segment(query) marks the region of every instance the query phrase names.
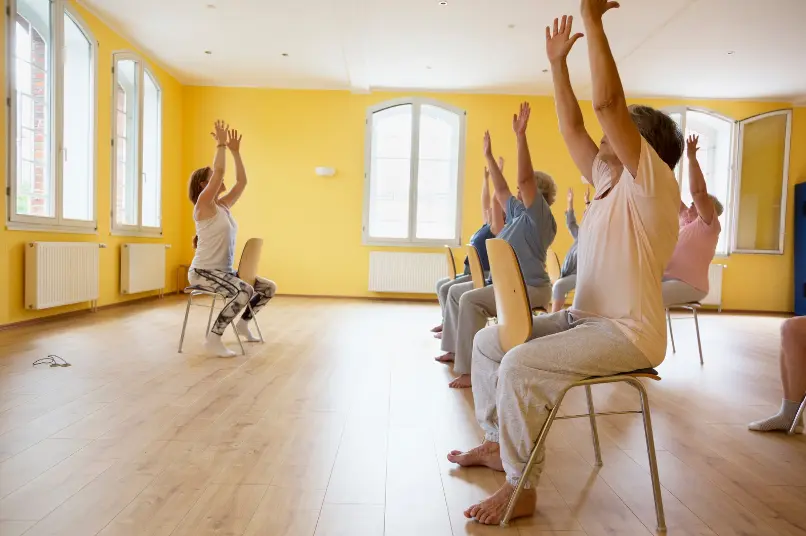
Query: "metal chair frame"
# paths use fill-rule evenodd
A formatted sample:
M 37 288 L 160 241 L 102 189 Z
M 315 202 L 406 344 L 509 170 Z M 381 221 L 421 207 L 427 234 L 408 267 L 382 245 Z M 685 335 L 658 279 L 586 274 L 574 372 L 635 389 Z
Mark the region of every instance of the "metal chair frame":
M 790 435 L 794 435 L 799 424 L 806 409 L 806 396 L 805 396 L 799 407 L 792 425 L 788 433 Z
M 210 311 L 206 330 L 206 334 L 210 332 L 212 322 L 212 318 L 217 300 L 222 299 L 226 304 L 227 296 L 217 293 L 192 287 L 188 287 L 184 290 L 188 294 L 188 298 L 179 345 L 178 353 L 182 353 L 183 345 L 190 308 L 191 306 L 204 307 L 209 307 Z M 247 302 L 247 306 L 256 327 L 261 344 L 265 342 L 256 316 L 252 310 L 251 303 Z M 197 303 L 193 303 L 193 296 L 209 296 L 213 299 L 210 305 L 206 305 Z M 245 356 L 245 350 L 235 323 L 235 318 L 230 324 L 234 331 L 241 350 L 241 354 Z
M 691 302 L 691 303 L 671 305 L 666 308 L 666 312 L 673 353 L 676 353 L 676 350 L 672 326 L 670 309 L 686 309 L 692 311 L 696 331 L 699 355 L 701 365 L 704 365 L 703 353 L 702 350 L 698 318 L 698 309 L 700 309 L 702 305 L 698 302 Z

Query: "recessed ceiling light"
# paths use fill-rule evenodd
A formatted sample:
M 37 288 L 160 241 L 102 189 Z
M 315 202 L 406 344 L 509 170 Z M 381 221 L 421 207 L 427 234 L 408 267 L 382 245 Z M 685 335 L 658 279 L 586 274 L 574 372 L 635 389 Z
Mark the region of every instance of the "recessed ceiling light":
M 216 5 L 212 4 L 208 4 L 205 6 L 209 9 L 216 9 Z
M 212 55 L 212 51 L 210 50 L 206 50 L 203 52 L 207 55 Z
M 289 54 L 287 53 L 282 53 L 281 55 L 284 57 L 289 57 Z
M 426 66 L 427 71 L 428 70 L 430 70 L 433 68 L 430 66 Z
M 440 6 L 447 6 L 448 4 L 449 3 L 445 0 L 442 0 L 438 2 Z
M 543 68 L 542 73 L 547 73 L 549 72 L 548 69 L 544 69 Z
M 509 24 L 508 27 L 509 29 L 513 29 L 515 28 L 515 24 Z
M 730 55 L 734 55 L 735 53 L 735 51 L 728 51 L 727 54 Z

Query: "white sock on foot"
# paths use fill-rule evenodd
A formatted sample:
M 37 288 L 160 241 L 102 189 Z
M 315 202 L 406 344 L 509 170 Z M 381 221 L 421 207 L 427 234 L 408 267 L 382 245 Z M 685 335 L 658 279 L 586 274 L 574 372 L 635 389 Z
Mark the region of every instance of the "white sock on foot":
M 801 402 L 797 402 L 783 399 L 781 407 L 778 413 L 770 418 L 750 423 L 747 428 L 754 431 L 768 432 L 771 431 L 789 431 L 793 423 Z M 802 431 L 803 427 L 802 422 L 796 427 L 796 431 Z
M 236 355 L 233 351 L 227 348 L 222 341 L 222 336 L 211 332 L 207 336 L 204 345 L 206 352 L 219 357 L 232 357 Z
M 260 342 L 260 338 L 254 335 L 251 331 L 249 327 L 249 321 L 242 318 L 238 320 L 236 327 L 238 332 L 242 336 L 249 342 Z

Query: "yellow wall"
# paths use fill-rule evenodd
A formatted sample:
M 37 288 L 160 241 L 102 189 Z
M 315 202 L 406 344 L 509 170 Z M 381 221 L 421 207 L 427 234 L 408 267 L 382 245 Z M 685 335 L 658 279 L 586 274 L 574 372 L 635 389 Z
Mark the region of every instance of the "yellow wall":
M 0 207 L 0 299 L 0 325 L 86 308 L 86 304 L 35 311 L 25 311 L 23 304 L 24 243 L 31 241 L 85 241 L 106 243 L 108 248 L 101 250 L 100 306 L 132 299 L 119 293 L 120 244 L 126 242 L 162 242 L 173 246 L 168 250 L 166 274 L 168 289 L 176 287 L 176 268 L 182 258 L 183 220 L 176 209 L 180 204 L 185 186 L 182 172 L 181 153 L 175 146 L 182 135 L 182 101 L 183 87 L 171 76 L 151 62 L 148 63 L 159 80 L 163 93 L 163 185 L 162 192 L 163 214 L 163 239 L 155 240 L 110 236 L 111 176 L 111 146 L 109 142 L 111 130 L 112 52 L 122 50 L 135 50 L 130 44 L 81 7 L 76 7 L 99 43 L 97 83 L 98 105 L 97 190 L 98 235 L 61 234 L 41 232 L 8 231 L 5 227 L 7 206 L 5 200 Z M 0 160 L 2 164 L 4 189 L 6 184 L 7 164 L 7 131 L 3 128 L 0 140 Z M 5 77 L 5 22 L 0 40 L 0 71 L 3 77 L 3 88 L 7 88 Z M 5 105 L 1 112 L 4 125 L 6 110 Z
M 361 246 L 361 233 L 364 187 L 364 117 L 368 106 L 413 93 L 378 93 L 359 95 L 343 92 L 190 87 L 185 89 L 185 177 L 195 168 L 210 164 L 214 148 L 209 136 L 211 122 L 220 116 L 238 127 L 245 135 L 242 150 L 250 179 L 249 189 L 234 211 L 239 222 L 241 243 L 252 235 L 267 239 L 260 271 L 278 283 L 280 293 L 349 296 L 374 296 L 367 291 L 369 251 L 381 248 Z M 462 210 L 462 237 L 466 241 L 480 224 L 480 193 L 483 164 L 481 141 L 484 130 L 490 128 L 495 153 L 503 155 L 508 163 L 505 175 L 514 181 L 515 146 L 511 128 L 511 115 L 523 97 L 494 95 L 432 94 L 428 96 L 467 110 L 467 147 Z M 735 255 L 717 261 L 727 264 L 724 284 L 724 308 L 791 312 L 793 307 L 792 226 L 788 220 L 786 253 L 782 256 Z M 565 192 L 572 186 L 577 194 L 577 212 L 581 212 L 584 187 L 558 132 L 553 100 L 549 97 L 527 97 L 533 107 L 529 141 L 535 166 L 553 175 L 560 189 L 553 210 L 559 226 L 554 248 L 562 260 L 572 241 L 564 226 Z M 652 100 L 640 100 L 657 108 L 685 104 L 707 108 L 737 120 L 771 110 L 787 108 L 788 104 L 759 102 Z M 806 180 L 806 153 L 795 148 L 806 145 L 806 108 L 795 112 L 790 173 L 790 191 L 795 182 Z M 589 102 L 582 105 L 589 128 L 596 139 L 601 135 Z M 336 177 L 325 178 L 314 176 L 315 166 L 336 167 Z M 191 219 L 190 203 L 183 203 L 184 218 Z M 187 235 L 185 256 L 192 256 Z M 790 194 L 788 201 L 790 215 L 793 200 Z M 464 252 L 457 251 L 457 262 Z

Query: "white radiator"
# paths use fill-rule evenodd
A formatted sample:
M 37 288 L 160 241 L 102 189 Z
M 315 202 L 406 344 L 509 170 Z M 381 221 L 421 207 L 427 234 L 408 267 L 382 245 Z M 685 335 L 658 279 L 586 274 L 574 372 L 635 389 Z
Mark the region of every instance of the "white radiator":
M 59 242 L 31 242 L 26 245 L 25 258 L 25 304 L 27 309 L 43 309 L 88 301 L 96 301 L 99 296 L 99 243 Z
M 166 257 L 166 244 L 159 244 L 124 243 L 121 248 L 121 294 L 132 294 L 155 290 L 161 290 L 165 288 Z
M 711 264 L 709 267 L 708 279 L 709 277 L 709 294 L 700 302 L 704 305 L 708 305 L 717 306 L 721 312 L 722 304 L 722 292 L 723 272 L 727 265 L 717 264 Z
M 444 253 L 435 254 L 427 253 L 403 253 L 374 251 L 370 253 L 369 280 L 369 291 L 374 292 L 407 293 L 435 293 L 435 284 L 438 279 L 447 277 L 447 265 Z

